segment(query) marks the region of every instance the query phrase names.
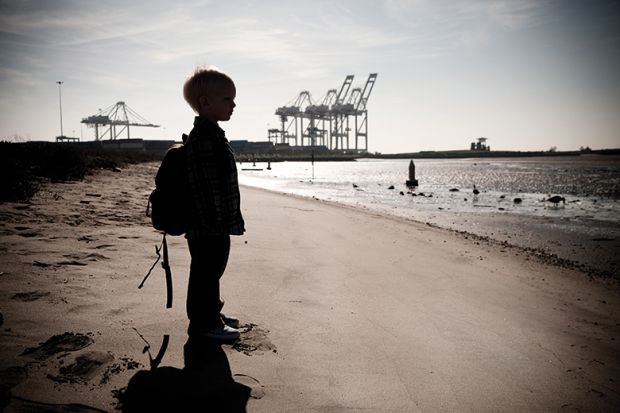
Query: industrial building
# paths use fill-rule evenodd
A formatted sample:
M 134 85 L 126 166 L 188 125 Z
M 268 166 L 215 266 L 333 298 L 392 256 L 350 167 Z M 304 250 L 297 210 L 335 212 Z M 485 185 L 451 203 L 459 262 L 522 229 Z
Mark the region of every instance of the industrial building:
M 470 146 L 470 150 L 473 151 L 490 151 L 490 146 L 486 144 L 488 138 L 483 137 L 479 137 L 478 139 L 477 137 L 477 142 L 471 142 Z

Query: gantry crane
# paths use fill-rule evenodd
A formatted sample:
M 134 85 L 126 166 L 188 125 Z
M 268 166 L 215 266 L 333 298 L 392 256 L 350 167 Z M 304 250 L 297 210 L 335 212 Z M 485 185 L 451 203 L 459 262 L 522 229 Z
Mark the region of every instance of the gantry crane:
M 330 89 L 321 100 L 319 104 L 313 105 L 308 105 L 305 110 L 305 115 L 309 120 L 308 128 L 306 129 L 307 133 L 302 133 L 302 146 L 304 137 L 308 138 L 311 146 L 320 145 L 327 146 L 326 141 L 332 126 L 332 118 L 330 112 L 330 108 L 336 100 L 338 91 L 335 89 Z M 329 122 L 328 129 L 326 123 Z
M 363 137 L 365 142 L 363 150 L 368 151 L 368 118 L 367 103 L 377 77 L 377 73 L 371 73 L 369 76 L 365 85 L 359 96 L 359 98 L 355 103 L 354 115 L 355 117 L 355 149 L 358 150 L 358 138 Z
M 368 150 L 368 120 L 367 103 L 377 77 L 377 73 L 371 73 L 364 86 L 351 88 L 354 79 L 354 75 L 347 75 L 339 90 L 330 89 L 321 100 L 320 104 L 314 104 L 310 92 L 303 91 L 288 104 L 277 109 L 275 114 L 280 116 L 281 129 L 268 129 L 269 141 L 287 143 L 293 139 L 296 146 L 300 135 L 302 147 L 306 142 L 309 146 L 324 145 L 331 150 L 350 150 L 350 130 L 349 121 L 350 117 L 354 117 L 355 123 L 355 151 Z M 364 138 L 364 147 L 360 148 L 359 144 L 360 138 Z M 308 126 L 304 129 L 304 119 L 308 119 Z
M 343 142 L 345 137 L 348 137 L 349 128 L 348 123 L 348 117 L 344 111 L 343 106 L 354 78 L 354 75 L 347 75 L 342 85 L 334 103 L 330 109 L 330 113 L 333 119 L 333 127 L 330 133 L 330 149 L 343 149 Z
M 312 99 L 309 91 L 302 91 L 285 106 L 277 108 L 275 112 L 276 115 L 280 116 L 281 126 L 281 130 L 270 129 L 269 132 L 270 139 L 279 137 L 282 144 L 289 143 L 290 140 L 294 140 L 296 147 L 298 143 L 298 135 L 297 131 L 298 127 L 298 120 L 302 118 L 302 114 L 305 107 L 312 104 Z M 289 132 L 292 126 L 293 128 L 293 133 Z
M 109 133 L 109 140 L 115 140 L 125 129 L 127 134 L 127 139 L 130 139 L 130 126 L 151 127 L 159 127 L 160 125 L 152 124 L 132 109 L 121 100 L 115 104 L 105 109 L 101 110 L 96 114 L 82 119 L 81 123 L 85 124 L 89 127 L 94 127 L 95 131 L 95 140 L 98 141 L 102 139 Z M 98 133 L 101 126 L 104 129 L 102 134 Z
M 331 111 L 335 124 L 332 134 L 335 139 L 334 149 L 350 150 L 350 133 L 349 121 L 350 117 L 354 117 L 355 123 L 355 151 L 363 150 L 368 151 L 368 144 L 367 103 L 371 92 L 377 77 L 377 73 L 371 73 L 368 78 L 363 88 L 359 87 L 354 87 L 348 95 L 344 95 L 332 106 Z M 364 147 L 360 149 L 359 144 L 360 137 L 364 137 Z

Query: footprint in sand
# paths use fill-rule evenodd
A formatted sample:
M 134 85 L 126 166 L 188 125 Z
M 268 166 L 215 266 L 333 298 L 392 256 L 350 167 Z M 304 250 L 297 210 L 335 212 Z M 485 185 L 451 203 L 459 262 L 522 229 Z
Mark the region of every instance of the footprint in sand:
M 90 253 L 82 252 L 80 253 L 67 254 L 63 255 L 63 256 L 67 258 L 79 260 L 96 261 L 102 259 L 108 259 L 108 257 L 104 255 L 97 253 Z
M 75 253 L 71 254 L 67 254 L 63 255 L 65 257 L 70 259 L 58 262 L 57 265 L 68 265 L 85 266 L 89 264 L 86 261 L 94 262 L 103 259 L 108 259 L 108 257 L 104 255 L 97 253 Z
M 102 244 L 94 247 L 96 249 L 109 249 L 113 247 L 116 247 L 116 245 L 112 244 Z
M 51 264 L 48 262 L 38 261 L 36 260 L 32 262 L 32 265 L 36 265 L 38 267 L 44 268 L 51 267 L 55 264 Z
M 20 301 L 27 302 L 35 301 L 43 297 L 49 296 L 51 292 L 32 291 L 30 292 L 16 293 L 10 298 L 12 299 Z
M 24 237 L 30 238 L 31 237 L 35 237 L 39 235 L 37 231 L 32 228 L 25 226 L 16 226 L 13 228 L 17 231 L 17 235 Z
M 233 377 L 236 382 L 246 386 L 250 388 L 251 392 L 250 397 L 254 399 L 260 399 L 265 396 L 265 392 L 262 386 L 258 380 L 250 376 L 243 374 L 234 374 Z
M 45 359 L 57 353 L 76 351 L 91 345 L 94 341 L 88 336 L 83 334 L 66 332 L 64 334 L 53 336 L 43 343 L 36 347 L 28 348 L 20 356 L 31 356 L 37 359 Z
M 59 383 L 86 383 L 96 376 L 103 367 L 104 366 L 112 362 L 114 359 L 113 354 L 96 351 L 92 351 L 80 355 L 76 357 L 74 362 L 66 366 L 60 367 L 58 375 L 48 375 L 48 378 Z
M 264 351 L 276 353 L 277 351 L 275 345 L 269 341 L 268 336 L 269 331 L 261 328 L 254 324 L 251 323 L 240 326 L 241 338 L 231 346 L 232 348 L 249 356 L 253 353 L 258 352 L 257 354 L 263 354 Z
M 68 265 L 81 266 L 85 266 L 89 264 L 76 260 L 64 260 L 66 261 L 61 261 L 56 264 L 59 265 Z

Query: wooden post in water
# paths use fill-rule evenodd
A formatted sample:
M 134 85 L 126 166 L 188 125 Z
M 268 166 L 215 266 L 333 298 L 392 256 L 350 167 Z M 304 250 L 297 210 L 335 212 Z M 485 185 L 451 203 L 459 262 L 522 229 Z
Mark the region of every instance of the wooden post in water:
M 268 163 L 267 170 L 271 170 L 271 164 L 269 160 Z
M 418 181 L 415 177 L 415 166 L 413 160 L 411 160 L 409 166 L 409 178 L 406 182 L 406 186 L 411 187 L 417 187 L 418 185 Z

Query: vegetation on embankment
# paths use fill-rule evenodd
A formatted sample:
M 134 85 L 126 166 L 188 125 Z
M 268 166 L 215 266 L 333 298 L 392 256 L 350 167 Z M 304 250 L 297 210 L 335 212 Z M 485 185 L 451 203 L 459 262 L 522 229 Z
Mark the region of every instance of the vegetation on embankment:
M 462 150 L 440 151 L 424 151 L 408 153 L 380 154 L 380 153 L 368 154 L 364 156 L 368 158 L 385 159 L 446 159 L 469 158 L 520 157 L 549 157 L 590 155 L 594 154 L 601 155 L 616 155 L 620 154 L 620 149 L 611 149 L 591 150 L 568 151 L 482 151 Z
M 41 183 L 49 180 L 54 182 L 80 179 L 97 169 L 110 169 L 119 168 L 127 164 L 149 161 L 161 160 L 163 153 L 149 153 L 133 151 L 113 151 L 100 148 L 85 148 L 66 143 L 46 142 L 30 142 L 20 143 L 0 142 L 0 202 L 15 201 L 25 201 L 31 198 L 39 188 Z

